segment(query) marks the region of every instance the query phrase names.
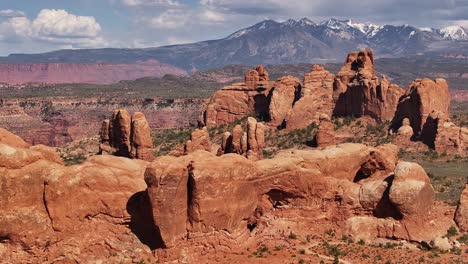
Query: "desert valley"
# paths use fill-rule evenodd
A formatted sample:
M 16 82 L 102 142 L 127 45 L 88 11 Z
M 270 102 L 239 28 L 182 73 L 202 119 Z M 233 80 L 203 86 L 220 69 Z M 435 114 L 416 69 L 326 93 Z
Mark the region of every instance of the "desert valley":
M 318 24 L 304 18 L 280 22 L 265 20 L 237 31 L 222 39 L 153 48 L 64 49 L 36 54 L 17 53 L 0 58 L 0 263 L 386 263 L 468 263 L 468 30 L 462 27 L 428 28 L 357 23 L 350 20 L 329 19 Z M 33 21 L 29 25 L 33 31 L 39 22 Z M 11 13 L 0 9 L 0 18 Z M 0 41 L 4 31 L 0 22 Z

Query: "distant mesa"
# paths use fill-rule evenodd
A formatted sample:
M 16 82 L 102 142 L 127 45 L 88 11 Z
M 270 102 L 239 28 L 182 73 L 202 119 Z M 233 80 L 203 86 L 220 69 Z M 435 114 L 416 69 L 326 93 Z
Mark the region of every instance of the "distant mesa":
M 102 84 L 109 84 L 124 80 L 131 80 L 146 77 L 162 77 L 167 74 L 180 75 L 187 75 L 186 71 L 171 65 L 161 63 L 155 60 L 149 60 L 144 62 L 124 63 L 35 63 L 0 63 L 0 78 L 1 82 L 11 84 L 40 83 L 46 83 L 50 84 L 57 83 L 79 83 Z

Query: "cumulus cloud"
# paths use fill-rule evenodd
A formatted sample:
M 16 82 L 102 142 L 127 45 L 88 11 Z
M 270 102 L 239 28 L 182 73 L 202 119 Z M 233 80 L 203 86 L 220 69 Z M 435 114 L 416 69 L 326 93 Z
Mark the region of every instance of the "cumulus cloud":
M 8 9 L 4 9 L 6 10 L 0 10 L 0 17 L 25 17 L 26 15 L 23 11 Z
M 94 17 L 88 16 L 78 16 L 71 14 L 64 10 L 45 9 L 40 11 L 36 19 L 32 23 L 33 30 L 38 37 L 52 37 L 56 38 L 65 37 L 96 37 L 101 30 L 99 23 L 97 23 Z
M 64 10 L 46 9 L 42 9 L 35 19 L 31 21 L 27 17 L 21 16 L 13 16 L 0 23 L 0 38 L 4 41 L 40 41 L 57 44 L 63 46 L 69 46 L 77 48 L 100 47 L 108 45 L 101 35 L 100 37 L 101 27 L 94 17 L 88 16 L 78 16 L 71 14 Z

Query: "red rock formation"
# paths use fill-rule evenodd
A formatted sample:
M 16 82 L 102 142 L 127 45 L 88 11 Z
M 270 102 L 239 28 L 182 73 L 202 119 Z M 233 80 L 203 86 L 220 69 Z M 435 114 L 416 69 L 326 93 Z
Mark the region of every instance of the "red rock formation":
M 269 110 L 269 98 L 270 90 L 274 87 L 274 82 L 269 81 L 268 75 L 264 69 L 260 66 L 255 69 L 250 71 L 246 74 L 244 83 L 237 83 L 224 87 L 215 93 L 213 94 L 204 110 L 202 120 L 205 125 L 209 127 L 230 123 L 251 114 L 257 113 L 263 116 L 268 116 Z M 263 73 L 260 77 L 258 70 Z
M 144 114 L 140 112 L 135 112 L 132 117 L 131 136 L 131 157 L 144 160 L 151 161 L 154 159 L 153 148 L 153 143 L 151 135 L 151 130 L 147 121 Z
M 333 145 L 335 145 L 335 129 L 334 125 L 331 121 L 329 116 L 322 114 L 320 117 L 320 121 L 318 129 L 316 136 L 316 141 L 317 147 L 325 147 Z
M 446 117 L 450 117 L 450 96 L 448 90 L 448 85 L 446 81 L 442 79 L 436 79 L 435 81 L 428 79 L 418 79 L 413 81 L 400 98 L 396 112 L 392 122 L 397 129 L 404 118 L 409 118 L 414 132 L 414 139 L 420 139 L 427 119 L 431 112 L 435 111 L 439 112 Z
M 265 131 L 266 127 L 263 123 L 257 122 L 255 118 L 249 117 L 247 120 L 247 132 L 244 132 L 243 128 L 240 125 L 236 125 L 233 130 L 232 134 L 229 132 L 225 132 L 223 135 L 221 146 L 218 151 L 218 155 L 233 153 L 245 156 L 249 159 L 256 160 L 263 158 L 263 149 L 265 142 Z
M 168 257 L 162 261 L 174 261 L 187 257 L 186 252 L 179 257 L 170 255 L 171 249 L 185 250 L 186 246 L 194 250 L 187 256 L 191 259 L 197 255 L 203 256 L 207 248 L 231 246 L 253 239 L 262 240 L 264 236 L 255 237 L 258 230 L 271 237 L 271 223 L 279 216 L 280 228 L 284 228 L 284 214 L 291 212 L 295 223 L 309 222 L 314 217 L 313 225 L 331 224 L 354 239 L 364 239 L 369 243 L 379 238 L 431 241 L 446 234 L 447 230 L 453 223 L 450 216 L 433 210 L 433 191 L 427 176 L 418 164 L 397 161 L 398 148 L 393 145 L 386 145 L 375 148 L 359 144 L 344 144 L 322 150 L 290 150 L 279 152 L 274 159 L 254 161 L 239 155 L 223 155 L 219 157 L 206 151 L 197 151 L 181 157 L 162 156 L 151 162 L 108 156 L 93 156 L 80 165 L 64 167 L 54 150 L 43 146 L 28 147 L 22 141 L 10 140 L 7 146 L 5 138 L 16 138 L 0 129 L 0 180 L 2 187 L 0 198 L 0 232 L 2 243 L 8 243 L 8 260 L 15 263 L 24 261 L 39 262 L 55 259 L 65 262 L 85 262 L 91 260 L 116 261 L 149 258 L 152 254 L 145 243 L 152 249 L 160 249 L 156 254 Z M 256 143 L 259 147 L 263 140 L 255 134 Z M 305 217 L 297 216 L 297 208 Z
M 458 226 L 462 232 L 468 232 L 468 184 L 466 184 L 464 189 L 460 197 L 459 203 L 455 214 L 455 220 Z
M 245 74 L 245 82 L 248 88 L 253 89 L 256 87 L 258 82 L 270 81 L 269 80 L 269 76 L 268 72 L 264 69 L 263 65 L 258 65 L 256 68 L 249 71 Z
M 154 224 L 161 234 L 165 247 L 173 248 L 189 237 L 206 237 L 221 230 L 227 231 L 233 237 L 244 237 L 248 231 L 245 227 L 247 223 L 261 225 L 262 215 L 267 214 L 272 208 L 284 205 L 299 206 L 304 209 L 310 206 L 322 211 L 325 219 L 333 219 L 349 227 L 354 236 L 398 238 L 420 241 L 445 234 L 452 221 L 446 217 L 436 218 L 430 211 L 433 204 L 434 192 L 427 177 L 421 167 L 412 163 L 396 163 L 398 149 L 394 146 L 388 145 L 377 148 L 371 148 L 358 144 L 346 144 L 321 151 L 304 150 L 284 151 L 271 160 L 251 161 L 239 155 L 224 155 L 217 157 L 207 152 L 197 152 L 181 157 L 160 157 L 149 166 L 145 174 L 145 179 L 148 185 L 148 194 L 152 203 Z M 418 218 L 427 222 L 433 219 L 432 226 L 424 224 L 424 235 L 420 229 L 413 229 Z M 388 233 L 382 233 L 379 222 L 392 222 Z M 359 221 L 354 216 L 359 213 L 375 215 Z M 367 232 L 358 232 L 360 224 L 365 222 L 369 224 Z M 339 205 L 331 202 L 326 208 L 319 205 L 328 199 L 335 201 L 340 200 Z M 364 187 L 374 180 L 376 187 Z
M 136 257 L 134 250 L 151 254 L 147 248 L 141 244 L 126 226 L 136 220 L 129 214 L 135 214 L 135 204 L 128 201 L 138 192 L 141 197 L 146 186 L 142 177 L 148 162 L 110 156 L 94 156 L 81 165 L 65 167 L 54 149 L 44 146 L 25 147 L 22 140 L 12 142 L 1 141 L 0 146 L 0 180 L 3 184 L 0 196 L 0 234 L 2 238 L 2 246 L 7 242 L 8 250 L 6 255 L 2 251 L 2 260 L 13 263 L 33 262 L 40 263 L 50 259 L 58 259 L 62 262 L 87 261 L 91 259 L 111 259 L 115 252 L 126 252 Z M 0 131 L 0 138 L 13 138 L 8 132 Z M 104 237 L 106 242 L 102 243 Z
M 399 99 L 403 92 L 397 85 L 392 84 L 384 77 L 379 81 L 374 68 L 373 56 L 373 51 L 364 50 L 359 52 L 353 52 L 349 54 L 344 65 L 335 79 L 333 96 L 335 103 L 334 115 L 339 116 L 361 116 L 366 115 L 378 120 L 390 120 L 393 118 Z
M 468 155 L 468 128 L 464 127 L 459 127 L 450 121 L 445 114 L 434 110 L 427 118 L 421 134 L 421 140 L 427 145 L 439 153 Z
M 209 133 L 206 126 L 195 130 L 191 133 L 191 139 L 186 142 L 184 148 L 184 153 L 185 155 L 198 150 L 204 150 L 210 152 L 211 152 L 211 142 Z
M 150 128 L 143 113 L 139 112 L 135 112 L 131 118 L 130 115 L 126 109 L 119 109 L 113 111 L 112 119 L 103 121 L 100 135 L 101 141 L 99 149 L 99 154 L 110 154 L 124 157 L 140 159 L 150 161 L 154 160 L 153 151 L 153 146 Z
M 286 118 L 286 131 L 290 131 L 296 129 L 303 129 L 305 128 L 314 122 L 318 124 L 320 114 L 324 114 L 331 116 L 334 105 L 332 97 L 333 93 L 333 84 L 335 75 L 327 71 L 321 65 L 314 65 L 311 72 L 305 75 L 303 84 L 299 100 L 295 102 L 293 107 L 289 112 Z
M 0 80 L 5 83 L 12 84 L 21 84 L 34 82 L 39 83 L 80 83 L 107 84 L 114 83 L 123 80 L 131 80 L 146 77 L 162 77 L 167 74 L 182 75 L 186 75 L 187 72 L 171 65 L 163 64 L 155 60 L 148 60 L 150 61 L 125 64 L 90 64 L 68 63 L 20 63 L 10 64 L 0 63 Z
M 275 127 L 284 126 L 285 120 L 289 112 L 293 107 L 294 104 L 297 100 L 296 96 L 300 93 L 301 87 L 301 83 L 297 78 L 290 76 L 285 76 L 280 79 L 276 82 L 273 90 L 269 107 L 269 112 L 270 120 L 269 125 Z

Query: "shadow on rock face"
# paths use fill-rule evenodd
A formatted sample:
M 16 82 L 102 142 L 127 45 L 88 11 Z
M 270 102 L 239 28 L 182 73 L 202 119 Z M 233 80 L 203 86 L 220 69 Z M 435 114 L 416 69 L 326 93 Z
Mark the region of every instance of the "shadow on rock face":
M 130 227 L 131 231 L 135 234 L 142 243 L 146 245 L 152 250 L 154 250 L 162 248 L 166 248 L 161 236 L 160 232 L 154 224 L 152 214 L 151 206 L 146 191 L 142 191 L 134 194 L 128 201 L 126 206 L 127 211 L 131 216 L 131 220 Z

